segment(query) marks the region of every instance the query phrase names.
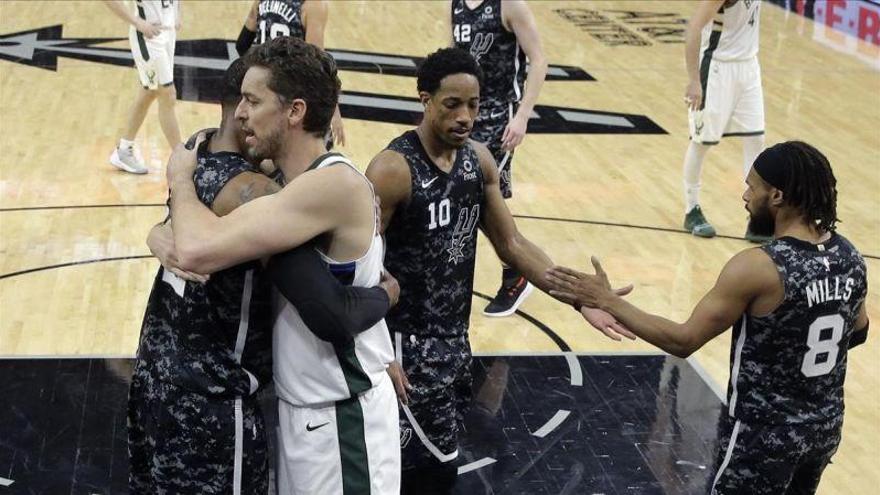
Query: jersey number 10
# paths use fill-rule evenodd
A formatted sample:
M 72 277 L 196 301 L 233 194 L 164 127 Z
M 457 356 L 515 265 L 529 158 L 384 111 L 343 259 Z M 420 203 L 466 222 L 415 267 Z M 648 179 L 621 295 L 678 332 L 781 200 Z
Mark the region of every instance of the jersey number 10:
M 450 222 L 450 200 L 446 198 L 437 203 L 432 202 L 428 206 L 430 221 L 428 228 L 430 230 L 436 229 L 438 226 L 442 227 L 448 225 Z

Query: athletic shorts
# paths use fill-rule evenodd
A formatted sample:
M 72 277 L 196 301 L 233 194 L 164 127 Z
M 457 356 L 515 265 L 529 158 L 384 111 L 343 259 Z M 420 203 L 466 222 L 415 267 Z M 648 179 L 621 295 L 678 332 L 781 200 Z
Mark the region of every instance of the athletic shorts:
M 263 415 L 256 394 L 242 398 L 222 399 L 194 393 L 157 379 L 147 368 L 143 361 L 138 361 L 130 387 L 128 406 L 128 445 L 130 462 L 129 491 L 132 495 L 147 494 L 266 494 L 268 489 L 268 452 Z
M 714 60 L 710 61 L 702 79 L 703 87 L 703 108 L 696 111 L 689 110 L 689 130 L 691 139 L 695 142 L 706 145 L 713 145 L 718 143 L 722 137 L 760 135 L 764 134 L 764 109 L 760 67 L 757 58 L 745 61 L 725 62 Z
M 458 438 L 472 398 L 471 352 L 467 336 L 451 337 L 428 337 L 395 333 L 396 356 L 403 368 L 412 387 L 408 394 L 409 406 L 401 405 L 400 424 L 400 441 L 403 469 L 424 468 L 457 461 L 458 453 Z
M 278 399 L 279 424 L 278 461 L 277 465 L 278 493 L 286 495 L 398 495 L 400 491 L 400 458 L 397 398 L 391 381 L 387 374 L 379 384 L 355 397 L 343 401 L 308 407 L 295 406 L 282 399 Z
M 842 416 L 824 423 L 812 423 L 793 425 L 773 425 L 751 424 L 723 415 L 719 422 L 719 449 L 714 476 L 710 480 L 711 484 L 707 492 L 713 495 L 744 494 L 761 495 L 775 495 L 814 494 L 817 488 L 823 471 L 835 453 L 841 440 Z
M 142 86 L 149 90 L 155 90 L 162 86 L 172 85 L 174 78 L 174 56 L 176 40 L 176 36 L 173 30 L 165 30 L 159 35 L 149 40 L 141 33 L 131 27 L 129 35 L 130 47 Z
M 518 107 L 516 103 L 491 100 L 485 100 L 481 102 L 479 113 L 472 132 L 471 138 L 486 145 L 494 157 L 499 170 L 501 190 L 504 198 L 512 198 L 512 178 L 511 174 L 513 151 L 502 151 L 501 146 L 503 134 L 508 123 L 514 116 Z

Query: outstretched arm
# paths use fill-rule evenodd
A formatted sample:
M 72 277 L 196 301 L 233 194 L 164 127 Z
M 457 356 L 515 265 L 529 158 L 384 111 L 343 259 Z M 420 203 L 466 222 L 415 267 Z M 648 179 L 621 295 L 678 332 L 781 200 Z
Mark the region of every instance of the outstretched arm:
M 490 240 L 496 252 L 503 262 L 517 269 L 524 277 L 543 291 L 550 294 L 551 285 L 544 276 L 545 271 L 553 265 L 552 261 L 542 249 L 529 240 L 519 232 L 500 192 L 499 177 L 494 159 L 484 144 L 472 142 L 479 157 L 484 179 L 484 189 L 485 193 L 484 212 L 481 216 L 481 228 Z M 608 313 L 597 309 L 587 308 L 580 312 L 590 324 L 603 332 L 608 331 L 615 335 L 620 334 L 632 338 L 631 334 Z M 615 291 L 623 296 L 633 290 L 631 286 Z
M 607 289 L 607 277 L 598 261 L 594 259 L 597 275 L 589 275 L 565 268 L 559 267 L 549 270 L 546 278 L 555 288 L 550 292 L 563 300 L 608 311 L 636 335 L 667 352 L 680 357 L 686 357 L 731 326 L 749 307 L 754 300 L 776 284 L 780 284 L 776 271 L 767 255 L 758 249 L 752 249 L 740 253 L 733 257 L 722 270 L 715 285 L 695 307 L 690 318 L 685 323 L 677 323 L 663 317 L 645 312 Z

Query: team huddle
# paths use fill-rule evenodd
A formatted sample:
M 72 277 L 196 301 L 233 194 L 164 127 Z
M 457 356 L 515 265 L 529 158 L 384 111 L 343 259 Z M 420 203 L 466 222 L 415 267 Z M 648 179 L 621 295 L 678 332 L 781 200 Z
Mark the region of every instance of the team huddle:
M 535 286 L 578 312 L 594 327 L 614 339 L 639 337 L 674 355 L 687 356 L 730 327 L 734 329 L 727 411 L 719 428 L 720 448 L 707 493 L 813 493 L 840 441 L 847 351 L 867 338 L 865 263 L 853 245 L 836 232 L 836 182 L 827 158 L 814 147 L 795 140 L 762 150 L 749 164 L 743 200 L 750 215 L 749 232 L 770 242 L 734 255 L 686 323 L 678 324 L 639 309 L 622 298 L 633 288 L 613 289 L 597 259 L 595 276 L 560 266 L 520 232 L 504 200 L 512 196 L 512 154 L 523 138 L 547 68 L 533 17 L 523 0 L 453 0 L 449 6 L 450 46 L 429 54 L 418 69 L 416 91 L 425 111 L 421 124 L 389 142 L 362 171 L 331 147 L 345 142 L 339 104 L 341 84 L 333 58 L 322 49 L 328 6 L 323 0 L 256 0 L 235 45 L 242 57 L 231 63 L 223 78 L 220 126 L 199 132 L 173 152 L 168 164 L 169 216 L 149 233 L 148 246 L 161 262 L 147 304 L 129 397 L 128 426 L 131 493 L 269 493 L 270 478 L 268 432 L 257 394 L 273 383 L 279 410 L 274 477 L 278 494 L 449 494 L 455 490 L 462 425 L 472 402 L 471 351 L 468 335 L 479 227 L 503 263 L 502 287 L 484 312 L 490 316 L 509 316 Z M 754 8 L 757 1 L 718 0 L 720 12 Z M 135 153 L 124 143 L 113 153 L 132 162 Z M 157 0 L 153 9 L 176 8 L 172 0 Z

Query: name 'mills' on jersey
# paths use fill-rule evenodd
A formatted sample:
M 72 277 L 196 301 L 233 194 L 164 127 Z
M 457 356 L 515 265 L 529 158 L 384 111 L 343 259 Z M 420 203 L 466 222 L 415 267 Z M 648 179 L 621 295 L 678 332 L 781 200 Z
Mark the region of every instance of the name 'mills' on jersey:
M 846 370 L 848 344 L 867 291 L 866 268 L 863 258 L 851 243 L 842 236 L 834 234 L 827 242 L 816 245 L 789 237 L 778 238 L 762 248 L 773 260 L 784 286 L 785 296 L 779 307 L 766 316 L 743 315 L 733 328 L 731 356 L 731 375 L 728 395 L 729 415 L 738 419 L 766 424 L 790 424 L 820 422 L 835 418 L 843 413 L 843 386 Z
M 205 284 L 188 282 L 161 267 L 154 281 L 144 318 L 138 353 L 138 358 L 154 369 L 159 379 L 204 395 L 227 397 L 246 396 L 271 380 L 271 286 L 258 261 L 251 261 L 214 273 Z M 206 140 L 198 150 L 194 181 L 199 199 L 209 207 L 226 183 L 243 171 L 255 171 L 240 155 L 227 152 L 209 153 Z
M 452 22 L 454 46 L 469 51 L 479 64 L 483 72 L 483 80 L 481 84 L 481 99 L 502 103 L 517 102 L 521 99 L 526 69 L 526 57 L 520 46 L 514 33 L 505 28 L 502 21 L 502 0 L 485 0 L 474 9 L 469 8 L 464 0 L 452 0 Z
M 302 6 L 305 0 L 262 0 L 258 5 L 258 24 L 259 36 L 257 43 L 261 44 L 281 36 L 289 36 L 303 40 L 305 39 L 305 28 L 302 17 Z
M 757 56 L 759 47 L 760 15 L 761 0 L 727 0 L 719 9 L 712 21 L 703 28 L 701 35 L 701 60 L 736 61 L 749 60 Z
M 402 154 L 408 163 L 411 176 L 411 197 L 408 203 L 396 210 L 385 232 L 386 243 L 385 266 L 399 280 L 401 295 L 397 305 L 391 309 L 386 317 L 390 329 L 395 332 L 437 337 L 460 336 L 467 333 L 470 314 L 478 228 L 484 201 L 484 179 L 477 154 L 469 142 L 459 149 L 450 173 L 444 172 L 430 159 L 415 130 L 411 130 L 393 140 L 386 149 Z

